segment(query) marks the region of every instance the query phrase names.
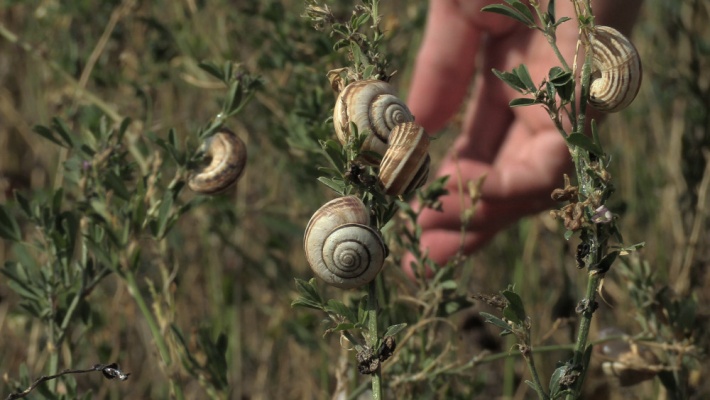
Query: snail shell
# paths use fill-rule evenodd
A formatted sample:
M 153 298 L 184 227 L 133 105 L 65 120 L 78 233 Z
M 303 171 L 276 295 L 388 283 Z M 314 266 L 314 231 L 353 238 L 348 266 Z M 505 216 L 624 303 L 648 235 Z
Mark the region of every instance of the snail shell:
M 207 165 L 202 166 L 191 175 L 188 181 L 188 185 L 192 191 L 204 194 L 215 194 L 225 190 L 235 183 L 240 178 L 243 173 L 247 157 L 246 147 L 244 142 L 235 134 L 226 128 L 222 128 L 210 137 L 203 143 L 202 148 L 206 155 L 206 160 L 209 160 Z
M 370 218 L 368 209 L 359 198 L 352 195 L 331 200 L 314 213 L 306 228 L 304 239 L 304 246 L 307 259 L 314 273 L 328 284 L 341 288 L 348 289 L 360 287 L 373 280 L 382 268 L 386 254 L 386 249 L 383 241 L 379 233 L 368 225 Z
M 630 41 L 623 35 L 615 29 L 604 26 L 596 26 L 592 38 L 593 60 L 589 103 L 599 111 L 614 112 L 624 109 L 633 101 L 639 90 L 642 79 L 642 70 L 639 53 Z
M 428 178 L 430 159 L 428 154 L 429 138 L 423 127 L 413 122 L 398 124 L 391 132 L 389 140 L 389 146 L 382 160 L 378 176 L 381 184 L 386 194 L 397 196 L 412 192 L 423 185 Z
M 338 96 L 334 110 L 334 123 L 337 136 L 342 144 L 346 144 L 350 138 L 351 132 L 350 124 L 354 123 L 360 133 L 369 132 L 361 148 L 361 159 L 371 165 L 379 164 L 379 158 L 366 153 L 373 152 L 383 156 L 387 148 L 388 139 L 390 132 L 398 123 L 411 122 L 414 118 L 405 103 L 397 97 L 394 88 L 386 82 L 377 80 L 365 80 L 351 83 L 342 90 Z

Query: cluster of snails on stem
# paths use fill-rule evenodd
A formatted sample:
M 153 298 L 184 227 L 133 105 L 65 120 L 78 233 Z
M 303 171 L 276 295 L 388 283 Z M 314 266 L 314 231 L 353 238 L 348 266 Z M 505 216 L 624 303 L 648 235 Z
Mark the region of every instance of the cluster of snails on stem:
M 599 111 L 608 112 L 617 112 L 627 107 L 635 98 L 639 90 L 642 79 L 642 68 L 639 53 L 632 43 L 622 34 L 613 28 L 605 26 L 595 26 L 591 38 L 591 45 L 593 53 L 592 68 L 592 80 L 589 93 L 589 103 Z
M 400 196 L 411 192 L 422 186 L 428 178 L 430 159 L 428 152 L 429 138 L 423 128 L 414 122 L 414 118 L 404 102 L 397 97 L 394 88 L 386 82 L 378 80 L 362 80 L 351 83 L 340 90 L 334 109 L 334 122 L 336 134 L 341 144 L 345 145 L 354 139 L 355 132 L 366 135 L 359 150 L 358 161 L 378 169 L 376 186 L 384 193 L 391 196 Z M 374 279 L 382 268 L 388 251 L 379 231 L 370 224 L 370 209 L 357 196 L 346 196 L 329 202 L 316 211 L 307 225 L 304 237 L 304 247 L 308 262 L 315 275 L 331 285 L 348 289 L 361 287 Z
M 203 194 L 216 194 L 224 191 L 236 183 L 243 174 L 247 158 L 246 145 L 235 133 L 223 126 L 216 133 L 205 140 L 200 150 L 205 154 L 205 164 L 192 173 L 188 180 L 188 185 L 191 190 Z

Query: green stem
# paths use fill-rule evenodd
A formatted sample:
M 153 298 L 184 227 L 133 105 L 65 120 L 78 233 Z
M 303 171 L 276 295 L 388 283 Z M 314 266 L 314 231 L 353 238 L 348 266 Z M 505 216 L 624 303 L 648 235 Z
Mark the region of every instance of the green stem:
M 534 363 L 534 359 L 532 351 L 532 347 L 528 347 L 522 352 L 521 352 L 526 362 L 531 373 L 532 379 L 539 399 L 544 400 L 549 400 L 549 395 L 545 391 L 540 380 L 539 375 Z
M 171 366 L 172 362 L 166 342 L 160 329 L 137 284 L 133 271 L 128 268 L 123 273 L 131 295 L 133 297 L 148 325 L 164 364 L 167 368 Z M 170 388 L 176 399 L 183 400 L 184 396 L 178 383 L 172 377 L 168 376 L 170 383 Z
M 378 306 L 377 301 L 377 279 L 371 281 L 368 285 L 367 311 L 368 317 L 369 346 L 374 350 L 377 345 L 379 334 L 378 329 L 377 310 Z M 372 396 L 373 400 L 382 400 L 381 373 L 381 364 L 372 376 Z
M 537 28 L 545 35 L 548 42 L 559 61 L 566 72 L 571 72 L 572 70 L 563 56 L 556 43 L 556 27 L 550 26 L 541 26 Z M 541 23 L 544 23 L 545 20 L 543 16 L 545 14 L 540 8 L 540 4 L 536 1 L 532 1 L 531 4 L 535 10 Z
M 576 342 L 574 350 L 573 365 L 582 367 L 581 372 L 575 383 L 574 389 L 573 393 L 567 395 L 567 399 L 569 400 L 578 398 L 588 369 L 588 365 L 582 365 L 587 347 L 587 342 L 591 325 L 593 314 L 596 307 L 596 294 L 603 275 L 594 273 L 590 273 L 585 298 L 588 302 L 585 311 L 581 313 L 581 318 Z

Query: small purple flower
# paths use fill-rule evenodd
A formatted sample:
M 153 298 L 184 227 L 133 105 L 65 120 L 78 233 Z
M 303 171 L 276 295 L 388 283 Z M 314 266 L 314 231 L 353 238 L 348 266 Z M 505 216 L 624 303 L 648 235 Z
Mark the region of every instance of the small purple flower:
M 594 223 L 601 224 L 605 224 L 611 222 L 613 218 L 613 214 L 604 204 L 596 209 L 594 214 L 591 219 Z

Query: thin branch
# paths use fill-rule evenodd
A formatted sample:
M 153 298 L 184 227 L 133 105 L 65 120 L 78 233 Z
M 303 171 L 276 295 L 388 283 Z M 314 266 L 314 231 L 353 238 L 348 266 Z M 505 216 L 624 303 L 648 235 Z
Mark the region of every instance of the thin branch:
M 66 369 L 56 374 L 52 375 L 42 376 L 34 381 L 31 386 L 21 392 L 10 394 L 5 400 L 11 400 L 24 398 L 30 394 L 37 386 L 44 382 L 59 378 L 59 377 L 70 374 L 77 374 L 88 373 L 100 370 L 106 379 L 113 379 L 117 378 L 122 381 L 126 381 L 131 373 L 125 373 L 121 371 L 116 363 L 112 363 L 110 364 L 97 364 L 88 369 L 75 369 L 77 370 Z

